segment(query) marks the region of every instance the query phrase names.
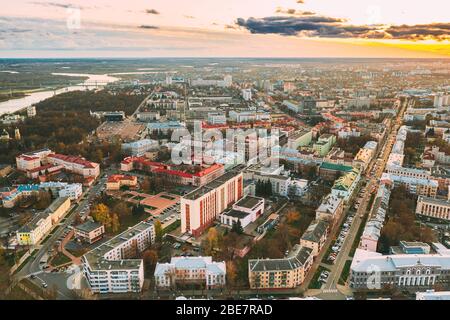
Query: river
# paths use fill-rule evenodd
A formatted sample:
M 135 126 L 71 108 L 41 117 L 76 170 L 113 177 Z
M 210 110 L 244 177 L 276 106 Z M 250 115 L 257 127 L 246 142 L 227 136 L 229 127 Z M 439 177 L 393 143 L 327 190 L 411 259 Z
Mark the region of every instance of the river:
M 7 113 L 12 113 L 20 110 L 44 100 L 49 98 L 55 95 L 67 92 L 76 91 L 82 91 L 90 89 L 95 89 L 96 85 L 92 83 L 98 82 L 100 86 L 120 80 L 119 78 L 113 77 L 106 74 L 102 75 L 86 74 L 64 73 L 53 73 L 53 75 L 60 75 L 82 77 L 89 77 L 81 84 L 84 86 L 71 86 L 63 88 L 58 90 L 54 90 L 42 91 L 30 93 L 26 96 L 22 98 L 14 99 L 9 100 L 4 102 L 0 102 L 0 115 Z

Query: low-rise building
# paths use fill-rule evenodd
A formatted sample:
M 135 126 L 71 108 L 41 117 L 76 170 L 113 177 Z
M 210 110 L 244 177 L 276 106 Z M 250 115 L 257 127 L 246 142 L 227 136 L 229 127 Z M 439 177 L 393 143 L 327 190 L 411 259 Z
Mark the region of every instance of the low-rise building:
M 332 188 L 331 193 L 336 196 L 344 199 L 344 201 L 348 201 L 352 195 L 358 184 L 360 180 L 360 171 L 357 169 L 355 167 L 352 171 L 342 176 L 336 180 Z
M 389 201 L 391 192 L 389 184 L 381 184 L 378 190 L 371 209 L 369 217 L 360 240 L 359 248 L 365 250 L 375 252 L 377 251 L 378 242 L 384 223 L 389 205 Z
M 392 182 L 396 185 L 403 185 L 407 188 L 410 193 L 430 197 L 435 197 L 437 193 L 439 185 L 438 181 L 433 179 L 425 179 L 408 177 L 389 174 L 384 172 L 381 178 L 381 181 L 388 181 Z
M 447 222 L 450 222 L 450 202 L 446 200 L 437 199 L 423 196 L 419 196 L 416 207 L 416 215 L 424 217 L 432 218 Z
M 416 292 L 416 300 L 450 300 L 450 291 L 440 291 L 436 292 L 433 290 L 428 290 L 424 292 Z
M 438 284 L 447 287 L 450 283 L 450 254 L 413 254 L 383 255 L 379 253 L 357 249 L 354 256 L 350 269 L 350 275 L 349 280 L 351 289 L 381 289 L 385 286 L 391 286 L 402 289 L 432 288 Z
M 159 143 L 157 140 L 145 139 L 144 139 L 136 141 L 122 144 L 122 150 L 128 153 L 132 156 L 142 156 L 148 151 L 157 149 L 159 147 Z
M 248 225 L 256 220 L 260 216 L 264 213 L 264 205 L 265 201 L 264 198 L 257 197 L 251 196 L 246 196 L 237 202 L 233 205 L 232 210 L 224 212 L 220 217 L 221 223 L 226 225 L 231 226 L 239 221 L 243 229 Z
M 47 235 L 54 225 L 56 225 L 65 215 L 69 211 L 71 202 L 69 198 L 65 197 L 65 198 L 60 197 L 53 201 L 47 209 L 34 215 L 28 222 L 17 231 L 16 236 L 19 245 L 36 245 Z
M 288 141 L 287 147 L 290 149 L 297 149 L 300 147 L 307 146 L 311 143 L 312 139 L 312 131 L 310 130 L 300 130 L 289 136 Z
M 313 150 L 317 152 L 319 156 L 323 157 L 326 156 L 336 142 L 336 136 L 331 134 L 324 134 L 319 137 L 319 138 L 317 142 L 313 145 Z
M 79 225 L 74 227 L 75 238 L 80 239 L 80 240 L 88 243 L 91 244 L 101 239 L 102 239 L 103 235 L 104 235 L 105 231 L 104 225 L 100 223 L 89 220 Z
M 326 241 L 329 229 L 329 223 L 323 220 L 316 220 L 311 223 L 305 232 L 302 236 L 300 240 L 300 245 L 308 248 L 312 249 L 311 255 L 315 258 L 320 252 Z
M 344 208 L 344 202 L 342 198 L 329 194 L 322 201 L 320 205 L 316 210 L 316 219 L 330 222 L 331 225 L 338 221 L 343 212 Z
M 279 259 L 251 259 L 248 261 L 249 283 L 251 289 L 270 289 L 293 288 L 297 287 L 303 283 L 308 272 L 312 265 L 313 261 L 312 249 L 296 244 L 287 257 Z
M 108 191 L 112 191 L 119 190 L 123 186 L 132 187 L 136 187 L 138 181 L 136 176 L 126 175 L 112 175 L 110 176 L 109 176 L 106 184 L 106 188 Z
M 212 257 L 172 257 L 170 263 L 157 263 L 154 274 L 156 286 L 159 288 L 168 288 L 193 284 L 198 284 L 203 285 L 207 289 L 222 288 L 226 283 L 226 266 L 225 262 L 216 262 L 212 261 Z

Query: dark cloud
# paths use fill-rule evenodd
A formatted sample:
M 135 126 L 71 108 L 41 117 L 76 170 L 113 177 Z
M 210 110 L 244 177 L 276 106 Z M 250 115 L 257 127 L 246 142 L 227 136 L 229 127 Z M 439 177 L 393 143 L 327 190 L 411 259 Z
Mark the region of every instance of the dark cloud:
M 33 1 L 35 2 L 28 2 L 32 4 L 39 5 L 49 7 L 66 8 L 64 9 L 71 8 L 81 8 L 79 5 L 58 3 L 56 2 L 39 2 Z
M 159 27 L 151 25 L 142 25 L 140 26 L 139 27 L 139 28 L 144 29 L 159 29 Z
M 446 40 L 450 40 L 450 23 L 431 23 L 433 24 L 408 25 L 391 26 L 385 30 L 386 34 L 391 37 L 396 39 L 419 40 L 423 40 L 432 39 L 441 41 Z
M 425 40 L 423 39 L 450 40 L 450 23 L 439 23 L 419 25 L 383 26 L 385 25 L 349 25 L 345 24 L 346 20 L 342 19 L 315 15 L 304 15 L 302 16 L 275 16 L 260 18 L 254 18 L 252 17 L 248 19 L 238 18 L 236 22 L 237 26 L 244 28 L 255 34 L 278 34 L 287 36 L 291 36 L 295 35 L 309 37 L 346 38 L 387 39 Z
M 276 13 L 288 14 L 289 15 L 303 16 L 316 15 L 316 13 L 311 11 L 305 11 L 293 9 L 289 9 L 277 8 Z
M 148 9 L 145 11 L 148 15 L 149 14 L 159 15 L 160 13 L 160 12 L 154 9 Z

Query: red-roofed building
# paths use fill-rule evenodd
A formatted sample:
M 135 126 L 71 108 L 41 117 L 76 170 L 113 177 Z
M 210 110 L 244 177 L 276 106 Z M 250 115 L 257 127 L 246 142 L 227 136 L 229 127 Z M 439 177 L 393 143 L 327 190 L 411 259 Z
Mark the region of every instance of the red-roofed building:
M 97 163 L 91 162 L 81 157 L 74 156 L 70 156 L 58 154 L 52 154 L 47 157 L 48 163 L 55 165 L 59 165 L 63 167 L 67 171 L 76 174 L 78 174 L 86 178 L 89 177 L 97 178 L 100 174 L 100 165 Z
M 124 175 L 111 175 L 108 179 L 106 185 L 106 189 L 109 191 L 119 190 L 122 186 L 136 187 L 138 182 L 136 176 Z

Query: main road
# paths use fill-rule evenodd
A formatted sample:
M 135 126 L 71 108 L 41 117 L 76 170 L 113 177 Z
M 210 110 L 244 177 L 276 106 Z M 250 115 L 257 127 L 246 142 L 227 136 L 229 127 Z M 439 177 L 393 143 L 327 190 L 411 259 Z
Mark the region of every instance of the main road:
M 372 195 L 378 184 L 378 182 L 383 173 L 396 138 L 397 133 L 402 123 L 403 115 L 406 107 L 411 105 L 411 101 L 406 100 L 403 104 L 392 127 L 392 129 L 386 141 L 378 153 L 379 158 L 375 157 L 374 158 L 368 167 L 366 176 L 371 177 L 364 189 L 364 194 L 360 205 L 339 253 L 336 258 L 335 263 L 331 268 L 331 271 L 326 283 L 322 288 L 322 296 L 325 298 L 335 298 L 338 294 L 337 286 L 346 262 L 351 259 L 350 254 L 351 249 L 355 241 L 359 241 L 356 237 L 361 225 L 365 220 L 371 209 L 369 206 Z

